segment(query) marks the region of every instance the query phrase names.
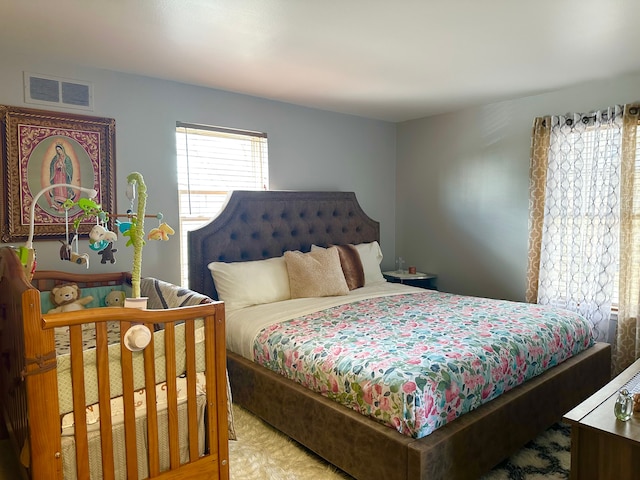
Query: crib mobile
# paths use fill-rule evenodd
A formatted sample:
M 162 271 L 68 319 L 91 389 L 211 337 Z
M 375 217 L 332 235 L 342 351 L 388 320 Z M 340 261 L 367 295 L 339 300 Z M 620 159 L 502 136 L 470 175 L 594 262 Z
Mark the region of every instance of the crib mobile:
M 157 227 L 152 229 L 147 236 L 147 240 L 169 240 L 169 236 L 175 233 L 174 229 L 164 222 L 162 213 L 145 215 L 146 193 L 138 198 L 138 209 L 134 212 L 134 201 L 136 201 L 136 184 L 146 189 L 142 176 L 135 172 L 127 177 L 128 183 L 126 194 L 130 202 L 130 207 L 125 214 L 111 214 L 102 210 L 101 206 L 93 199 L 98 195 L 95 190 L 68 184 L 57 184 L 46 187 L 37 193 L 33 199 L 31 208 L 29 237 L 25 245 L 18 248 L 18 254 L 30 280 L 36 268 L 36 257 L 33 245 L 35 206 L 40 196 L 52 188 L 63 186 L 78 189 L 87 194 L 89 198 L 80 198 L 77 202 L 67 199 L 63 204 L 65 211 L 65 240 L 61 240 L 60 259 L 89 267 L 90 260 L 88 253 L 79 253 L 79 236 L 78 230 L 82 221 L 95 217 L 96 223 L 89 232 L 89 248 L 101 256 L 101 264 L 116 263 L 115 254 L 118 250 L 112 247 L 118 238 L 116 233 L 109 230 L 107 225 L 110 217 L 116 217 L 115 223 L 120 233 L 128 239 L 126 246 L 142 246 L 145 240 L 140 237 L 145 233 L 140 231 L 143 227 L 143 218 L 157 218 L 159 223 Z M 70 222 L 69 211 L 76 207 L 80 209 L 80 213 Z M 127 221 L 119 221 L 117 217 L 126 217 Z M 73 228 L 72 233 L 69 226 Z

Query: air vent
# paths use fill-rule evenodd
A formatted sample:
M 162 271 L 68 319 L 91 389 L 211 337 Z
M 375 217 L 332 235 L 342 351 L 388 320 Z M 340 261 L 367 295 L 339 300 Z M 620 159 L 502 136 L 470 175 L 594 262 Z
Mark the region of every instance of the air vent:
M 64 106 L 70 108 L 86 110 L 93 110 L 93 88 L 91 83 L 45 75 L 24 72 L 24 84 L 25 102 L 33 104 Z

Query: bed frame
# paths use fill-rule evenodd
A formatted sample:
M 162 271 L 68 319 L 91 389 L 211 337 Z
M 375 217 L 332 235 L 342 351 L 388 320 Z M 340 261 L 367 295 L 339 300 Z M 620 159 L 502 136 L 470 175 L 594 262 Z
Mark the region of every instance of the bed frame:
M 103 479 L 114 478 L 114 451 L 110 413 L 109 364 L 107 345 L 107 321 L 120 321 L 121 332 L 125 332 L 133 322 L 146 324 L 153 331 L 153 324 L 164 326 L 168 405 L 167 409 L 170 469 L 160 472 L 158 412 L 150 408 L 147 413 L 148 465 L 150 478 L 165 479 L 207 478 L 228 480 L 229 476 L 227 399 L 225 366 L 224 305 L 213 301 L 194 306 L 161 310 L 143 310 L 127 308 L 93 308 L 75 312 L 42 315 L 39 288 L 45 291 L 57 283 L 76 282 L 81 288 L 106 285 L 119 285 L 131 278 L 127 273 L 77 275 L 60 272 L 36 272 L 32 281 L 28 280 L 13 247 L 2 247 L 0 251 L 0 406 L 13 449 L 27 465 L 20 473 L 23 478 L 62 480 L 61 429 L 53 327 L 70 326 L 73 402 L 75 417 L 76 467 L 79 478 L 89 478 L 89 469 L 82 346 L 82 325 L 95 323 L 99 405 L 101 414 L 100 431 Z M 178 423 L 175 360 L 175 325 L 185 321 L 188 395 L 187 406 L 189 462 L 181 465 L 178 449 Z M 132 363 L 132 353 L 123 347 L 120 359 L 123 382 L 122 391 L 125 406 L 124 423 L 127 478 L 138 478 Z M 205 331 L 205 371 L 207 386 L 205 422 L 205 455 L 199 456 L 195 393 L 196 360 L 195 319 L 204 319 Z M 156 405 L 154 341 L 143 351 L 147 405 Z
M 405 436 L 247 360 L 229 351 L 227 357 L 233 400 L 352 476 L 360 480 L 419 479 L 476 479 L 560 419 L 569 410 L 610 380 L 611 353 L 609 344 L 599 343 L 567 361 L 418 440 Z M 232 194 L 220 215 L 203 228 L 189 233 L 189 287 L 217 299 L 215 288 L 207 264 L 213 261 L 229 262 L 258 260 L 282 255 L 285 250 L 309 251 L 312 244 L 321 245 L 370 242 L 379 239 L 379 225 L 364 213 L 352 192 L 236 192 Z

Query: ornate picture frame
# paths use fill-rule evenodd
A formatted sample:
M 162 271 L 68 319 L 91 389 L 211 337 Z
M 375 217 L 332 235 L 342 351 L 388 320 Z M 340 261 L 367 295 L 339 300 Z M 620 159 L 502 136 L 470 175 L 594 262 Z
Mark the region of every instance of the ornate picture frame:
M 0 215 L 1 241 L 5 243 L 28 238 L 30 228 L 30 212 L 33 201 L 40 191 L 51 185 L 64 183 L 95 189 L 98 193 L 95 201 L 101 205 L 104 212 L 115 212 L 115 119 L 110 119 L 0 105 L 0 132 L 2 136 L 2 158 L 1 167 L 3 192 L 0 198 Z M 79 200 L 81 191 L 71 188 L 61 187 L 50 189 L 39 197 L 34 208 L 34 240 L 65 238 L 68 217 L 69 223 L 82 212 L 77 208 L 66 211 L 62 204 L 66 199 Z M 95 222 L 90 220 L 80 223 L 77 233 L 87 233 Z

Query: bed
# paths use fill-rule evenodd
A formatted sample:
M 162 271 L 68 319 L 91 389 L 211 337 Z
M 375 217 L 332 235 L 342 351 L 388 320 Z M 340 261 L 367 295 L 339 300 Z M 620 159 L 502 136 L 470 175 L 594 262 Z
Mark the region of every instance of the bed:
M 149 295 L 149 309 L 102 307 L 103 298 L 112 291 L 130 291 L 130 277 L 127 273 L 79 274 L 37 270 L 32 280 L 28 280 L 14 248 L 4 246 L 0 251 L 0 341 L 2 360 L 0 371 L 1 410 L 11 443 L 22 464 L 21 477 L 34 479 L 113 478 L 156 478 L 161 479 L 196 478 L 229 479 L 228 445 L 229 427 L 225 345 L 224 305 L 202 295 L 153 279 L 144 279 L 141 289 Z M 94 300 L 83 310 L 49 314 L 48 293 L 54 286 L 73 281 L 80 286 L 83 296 L 93 296 Z M 150 343 L 145 347 L 128 335 L 142 326 L 149 328 Z
M 228 338 L 227 364 L 235 403 L 244 407 L 357 479 L 432 479 L 477 478 L 561 418 L 563 414 L 607 382 L 610 377 L 610 345 L 597 343 L 558 361 L 556 365 L 481 405 L 424 434 L 404 434 L 384 423 L 362 414 L 254 362 L 235 339 Z M 189 234 L 189 287 L 217 299 L 217 289 L 222 283 L 219 270 L 214 284 L 209 264 L 232 265 L 279 258 L 291 251 L 309 252 L 314 248 L 335 245 L 365 245 L 379 242 L 379 224 L 365 215 L 352 192 L 236 192 L 230 196 L 224 209 L 211 223 Z M 240 308 L 230 313 L 228 304 L 227 318 L 255 307 Z M 251 331 L 254 353 L 258 352 Z

